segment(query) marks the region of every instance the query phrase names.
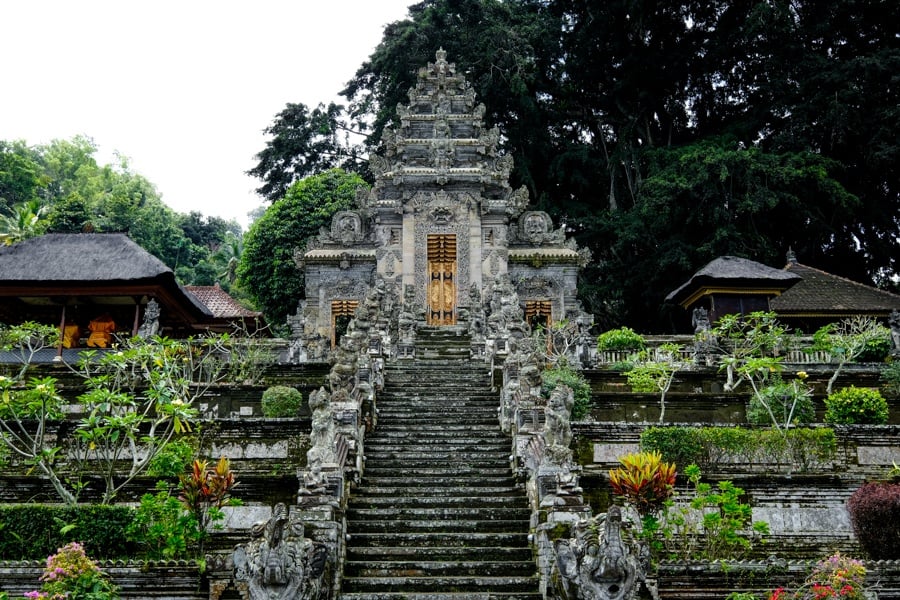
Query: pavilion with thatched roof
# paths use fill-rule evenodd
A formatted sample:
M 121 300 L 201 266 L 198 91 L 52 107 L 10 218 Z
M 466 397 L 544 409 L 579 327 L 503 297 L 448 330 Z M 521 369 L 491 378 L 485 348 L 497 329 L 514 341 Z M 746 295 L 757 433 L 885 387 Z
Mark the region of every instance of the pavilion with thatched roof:
M 59 325 L 63 329 L 77 325 L 83 338 L 89 336 L 88 323 L 97 319 L 107 319 L 113 323 L 109 330 L 122 335 L 136 335 L 142 321 L 143 310 L 152 299 L 159 307 L 158 332 L 169 337 L 180 337 L 204 331 L 216 321 L 212 311 L 177 282 L 172 270 L 122 233 L 90 234 L 49 234 L 0 248 L 0 322 L 15 324 L 30 321 Z
M 789 251 L 784 269 L 776 269 L 748 259 L 729 256 L 716 258 L 698 271 L 686 282 L 667 296 L 665 301 L 678 304 L 690 312 L 698 307 L 707 308 L 711 322 L 726 314 L 744 314 L 755 311 L 771 311 L 795 330 L 813 331 L 827 323 L 858 315 L 887 319 L 892 310 L 900 310 L 900 296 L 798 263 L 795 255 Z

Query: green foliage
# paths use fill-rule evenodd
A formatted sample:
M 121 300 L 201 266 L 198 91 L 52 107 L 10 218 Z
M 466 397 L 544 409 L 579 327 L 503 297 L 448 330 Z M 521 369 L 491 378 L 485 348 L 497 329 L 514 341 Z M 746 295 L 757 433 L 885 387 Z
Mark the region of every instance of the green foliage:
M 33 421 L 37 420 L 54 421 L 64 418 L 64 400 L 58 394 L 56 388 L 56 381 L 53 377 L 39 378 L 32 378 L 25 387 L 17 388 L 14 380 L 0 376 L 0 392 L 2 400 L 0 404 L 0 418 L 9 421 Z M 7 423 L 4 427 L 9 435 L 15 435 L 14 429 Z
M 39 156 L 22 141 L 9 142 L 0 140 L 0 213 L 4 212 L 10 207 L 37 199 L 38 193 L 45 183 L 42 176 L 42 168 L 39 162 Z
M 263 132 L 271 138 L 264 149 L 255 156 L 260 162 L 247 173 L 265 182 L 256 192 L 273 203 L 284 197 L 292 185 L 303 178 L 336 168 L 346 168 L 356 171 L 357 149 L 342 141 L 338 131 L 347 128 L 343 116 L 343 107 L 332 102 L 328 105 L 320 104 L 312 110 L 302 103 L 288 103 Z
M 597 349 L 599 352 L 608 351 L 617 351 L 642 350 L 647 346 L 644 337 L 627 327 L 620 327 L 622 328 L 613 329 L 606 331 L 598 336 L 597 341 Z
M 264 390 L 261 401 L 261 406 L 264 416 L 272 418 L 285 417 L 297 417 L 302 404 L 302 394 L 295 388 L 288 386 L 272 386 Z
M 309 238 L 318 234 L 320 227 L 329 225 L 332 216 L 338 211 L 350 209 L 353 205 L 358 188 L 366 184 L 359 176 L 335 169 L 306 178 L 291 185 L 284 197 L 274 202 L 262 217 L 254 222 L 244 239 L 244 248 L 237 271 L 238 280 L 265 314 L 269 323 L 283 323 L 288 315 L 293 313 L 304 293 L 304 280 L 302 271 L 298 269 L 294 259 L 295 251 L 303 251 Z
M 618 459 L 622 466 L 609 471 L 610 481 L 614 494 L 622 498 L 636 510 L 642 517 L 656 513 L 673 494 L 676 477 L 675 464 L 663 462 L 661 453 L 652 451 L 627 454 Z
M 738 427 L 651 427 L 641 433 L 641 448 L 646 451 L 659 451 L 665 460 L 681 464 L 697 464 L 708 471 L 728 462 L 744 462 L 762 464 L 771 470 L 806 471 L 819 465 L 828 464 L 836 456 L 837 440 L 833 430 L 826 428 L 792 428 L 782 432 L 770 429 L 749 429 Z
M 759 396 L 759 390 L 769 384 L 770 378 L 782 370 L 782 357 L 777 355 L 789 344 L 787 328 L 780 324 L 773 312 L 756 311 L 746 315 L 731 314 L 723 315 L 712 330 L 712 335 L 718 342 L 722 353 L 719 370 L 726 372 L 725 391 L 734 391 L 743 381 L 748 381 L 752 388 L 755 396 Z M 772 424 L 780 428 L 781 424 L 772 416 Z
M 47 224 L 45 217 L 47 213 L 47 206 L 43 205 L 40 200 L 36 199 L 7 208 L 8 214 L 0 213 L 0 241 L 7 245 L 19 242 L 40 235 L 45 231 Z
M 670 500 L 666 504 L 665 511 L 657 523 L 650 523 L 650 531 L 662 544 L 668 557 L 672 559 L 713 561 L 729 559 L 738 559 L 745 555 L 759 539 L 768 534 L 768 525 L 764 522 L 753 522 L 751 506 L 742 500 L 745 491 L 728 480 L 718 482 L 714 488 L 710 483 L 701 481 L 701 470 L 695 465 L 690 465 L 683 470 L 694 489 L 686 505 Z
M 9 504 L 0 506 L 0 560 L 32 560 L 41 559 L 68 542 L 80 540 L 91 555 L 107 558 L 118 558 L 134 556 L 136 547 L 126 540 L 124 533 L 134 517 L 134 509 L 126 506 L 82 505 L 71 507 L 37 504 L 16 505 Z
M 562 384 L 572 389 L 574 394 L 574 403 L 571 416 L 573 420 L 579 420 L 583 418 L 589 413 L 591 404 L 591 388 L 583 374 L 579 371 L 567 366 L 558 366 L 542 371 L 542 393 L 545 398 L 549 398 L 551 393 L 557 385 Z
M 871 339 L 866 341 L 864 349 L 857 358 L 857 362 L 884 362 L 889 355 L 892 349 L 892 343 L 890 337 L 890 330 L 884 327 L 884 336 Z
M 822 327 L 814 333 L 812 350 L 820 350 L 830 354 L 833 362 L 837 364 L 825 390 L 828 394 L 832 393 L 834 384 L 845 365 L 857 361 L 867 353 L 878 352 L 878 347 L 886 344 L 890 349 L 890 331 L 871 317 L 858 316 L 848 318 L 838 323 L 831 323 Z M 880 358 L 884 358 L 885 352 Z
M 752 424 L 759 425 L 769 425 L 776 424 L 781 427 L 786 428 L 792 425 L 812 422 L 815 417 L 815 407 L 813 402 L 811 389 L 800 380 L 795 379 L 788 383 L 783 381 L 779 378 L 773 378 L 772 382 L 751 396 L 747 411 L 747 421 Z
M 896 360 L 887 363 L 880 368 L 880 380 L 884 383 L 886 392 L 893 397 L 900 397 L 900 360 Z
M 681 346 L 677 344 L 664 344 L 653 350 L 643 350 L 638 353 L 631 369 L 626 372 L 626 379 L 634 392 L 658 392 L 660 396 L 660 410 L 659 423 L 664 422 L 665 414 L 665 398 L 677 372 L 685 366 L 680 357 Z
M 649 452 L 660 452 L 665 461 L 669 461 L 677 465 L 700 464 L 702 467 L 706 462 L 705 457 L 707 456 L 706 441 L 701 428 L 668 426 L 669 427 L 649 427 L 642 432 L 640 437 L 642 450 Z
M 131 170 L 125 157 L 117 156 L 115 164 L 99 165 L 95 157 L 97 146 L 89 137 L 77 136 L 69 140 L 54 140 L 46 145 L 30 147 L 23 142 L 8 143 L 0 140 L 0 237 L 8 243 L 45 233 L 122 232 L 174 270 L 184 283 L 213 283 L 203 265 L 209 262 L 214 251 L 223 241 L 226 230 L 240 232 L 240 225 L 214 217 L 204 218 L 198 213 L 178 214 L 164 204 L 155 186 L 145 178 Z
M 837 424 L 883 424 L 887 422 L 889 411 L 887 402 L 878 390 L 869 388 L 858 388 L 851 386 L 829 395 L 825 400 L 826 411 L 824 418 L 825 422 Z
M 82 545 L 76 542 L 72 542 L 58 549 L 56 554 L 49 556 L 43 573 L 40 579 L 42 581 L 41 592 L 36 594 L 32 593 L 28 597 L 52 600 L 59 598 L 67 598 L 91 600 L 118 600 L 118 589 L 100 569 L 96 562 L 88 557 Z
M 62 399 L 55 393 L 55 379 L 35 380 L 24 389 L 12 378 L 0 379 L 1 440 L 22 459 L 30 462 L 48 479 L 62 501 L 74 505 L 82 488 L 82 477 L 88 472 L 100 475 L 105 484 L 102 503 L 111 503 L 120 489 L 141 473 L 173 437 L 185 433 L 198 416 L 193 401 L 227 374 L 228 363 L 221 359 L 227 355 L 228 336 L 210 336 L 178 341 L 157 337 L 152 340 L 137 338 L 122 341 L 118 351 L 99 354 L 95 351 L 83 351 L 77 368 L 70 366 L 73 372 L 84 379 L 86 391 L 78 397 L 85 415 L 77 419 L 65 462 L 56 460 L 61 451 L 45 433 L 49 422 L 62 417 Z M 34 337 L 26 334 L 33 328 L 27 326 L 3 328 L 5 340 L 19 340 L 20 349 L 33 343 Z M 35 353 L 31 350 L 21 350 L 24 363 L 22 374 Z
M 262 329 L 251 332 L 245 328 L 232 335 L 223 335 L 223 343 L 222 348 L 227 364 L 227 379 L 233 382 L 248 385 L 258 384 L 263 380 L 266 368 L 276 363 L 277 354 L 273 349 L 268 338 L 264 337 L 264 330 Z
M 186 508 L 181 500 L 171 494 L 168 485 L 163 482 L 158 482 L 156 494 L 143 494 L 139 507 L 135 510 L 134 519 L 125 532 L 127 539 L 139 547 L 148 559 L 180 559 L 189 557 L 189 551 L 195 549 L 200 540 L 200 531 L 196 519 Z
M 15 377 L 20 380 L 24 378 L 25 374 L 35 355 L 43 349 L 57 346 L 60 338 L 60 332 L 58 327 L 38 323 L 31 321 L 12 326 L 0 322 L 0 349 L 8 352 L 20 363 L 20 370 Z
M 164 444 L 149 462 L 145 474 L 152 477 L 176 477 L 184 473 L 191 463 L 197 451 L 197 440 L 191 437 L 181 437 Z

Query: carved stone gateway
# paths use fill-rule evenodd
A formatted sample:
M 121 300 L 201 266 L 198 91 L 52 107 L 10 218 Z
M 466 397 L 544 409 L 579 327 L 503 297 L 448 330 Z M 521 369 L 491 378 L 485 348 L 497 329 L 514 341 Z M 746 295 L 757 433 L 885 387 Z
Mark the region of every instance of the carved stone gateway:
M 397 296 L 388 303 L 404 308 L 405 318 L 435 326 L 454 325 L 481 310 L 488 289 L 501 278 L 513 287 L 522 306 L 540 307 L 539 318 L 547 322 L 571 318 L 581 309 L 576 298 L 576 277 L 585 257 L 543 211 L 527 210 L 528 194 L 524 188 L 514 189 L 508 184 L 513 159 L 499 150 L 500 134 L 496 128 L 489 129 L 482 123 L 485 107 L 477 102 L 472 88 L 440 49 L 434 62 L 419 70 L 417 84 L 409 91 L 410 104 L 397 106 L 397 123 L 385 131 L 379 152 L 370 157 L 370 168 L 377 178 L 371 191 L 358 194 L 356 209 L 338 212 L 298 262 L 305 271 L 306 297 L 303 313 L 304 328 L 294 327 L 305 338 L 295 343 L 294 357 L 313 360 L 320 340 L 332 340 L 332 347 L 337 346 L 335 308 L 363 302 L 367 289 L 380 279 L 387 290 Z M 409 325 L 390 342 L 397 353 L 407 357 L 414 349 Z

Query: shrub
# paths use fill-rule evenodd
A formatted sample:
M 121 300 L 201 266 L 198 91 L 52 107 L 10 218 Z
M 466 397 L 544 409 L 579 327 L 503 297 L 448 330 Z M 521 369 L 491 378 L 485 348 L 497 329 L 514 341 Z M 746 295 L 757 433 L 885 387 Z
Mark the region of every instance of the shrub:
M 816 464 L 826 463 L 834 458 L 837 447 L 837 441 L 833 430 L 828 428 L 798 428 L 781 431 L 770 429 L 750 429 L 738 427 L 653 427 L 645 430 L 641 435 L 641 448 L 646 451 L 659 451 L 664 459 L 679 464 L 696 464 L 705 469 L 715 468 L 721 463 L 729 461 L 757 462 L 772 467 L 785 464 L 788 470 L 806 471 Z
M 803 585 L 789 597 L 798 600 L 825 600 L 833 598 L 847 600 L 864 600 L 869 597 L 865 591 L 864 583 L 866 570 L 860 561 L 843 556 L 838 553 L 817 563 L 811 574 L 807 577 Z M 787 596 L 776 591 L 771 597 L 777 600 L 781 598 L 786 600 Z
M 775 425 L 787 427 L 792 424 L 809 423 L 815 419 L 815 409 L 809 387 L 797 381 L 787 383 L 777 379 L 771 384 L 762 388 L 756 393 L 752 395 L 749 402 L 746 416 L 749 423 L 757 425 L 773 425 L 773 416 Z
M 866 341 L 864 348 L 857 358 L 857 362 L 883 362 L 890 353 L 892 349 L 892 342 L 890 336 L 890 331 L 884 327 L 884 336 Z
M 166 443 L 163 447 L 151 460 L 147 469 L 147 475 L 155 477 L 176 477 L 185 472 L 191 463 L 196 451 L 196 440 L 185 437 Z
M 199 542 L 200 536 L 197 521 L 188 511 L 181 500 L 171 494 L 165 482 L 158 482 L 156 494 L 145 494 L 141 499 L 140 506 L 136 509 L 134 519 L 126 531 L 127 538 L 143 550 L 145 557 L 149 559 L 179 559 L 187 557 L 189 549 L 194 549 Z
M 614 494 L 621 497 L 635 508 L 639 514 L 643 516 L 657 512 L 673 493 L 676 477 L 675 464 L 663 462 L 660 452 L 642 452 L 628 454 L 619 458 L 622 467 L 609 471 L 610 481 Z
M 599 352 L 608 351 L 640 350 L 646 348 L 646 341 L 642 336 L 626 326 L 621 328 L 609 330 L 599 335 L 597 341 L 597 348 Z
M 53 600 L 57 598 L 65 598 L 99 600 L 114 600 L 118 598 L 117 589 L 94 561 L 87 556 L 82 545 L 76 542 L 72 542 L 58 549 L 56 554 L 49 556 L 43 573 L 40 579 L 43 583 L 40 592 L 32 592 L 25 595 L 29 598 Z
M 700 464 L 704 456 L 704 441 L 700 429 L 691 427 L 651 427 L 644 430 L 640 437 L 642 451 L 658 451 L 665 460 L 672 462 L 678 465 Z
M 697 465 L 690 465 L 683 470 L 694 489 L 688 505 L 677 505 L 670 500 L 654 534 L 661 537 L 669 557 L 682 560 L 696 559 L 711 561 L 740 558 L 752 549 L 753 543 L 769 532 L 767 522 L 752 521 L 752 508 L 742 500 L 745 491 L 728 480 L 719 481 L 714 488 L 712 484 L 701 481 L 701 472 Z
M 880 375 L 880 379 L 885 385 L 885 391 L 890 395 L 896 397 L 900 396 L 900 360 L 894 360 L 881 368 Z
M 825 422 L 839 424 L 885 424 L 888 419 L 888 404 L 878 390 L 867 388 L 858 388 L 851 386 L 829 395 L 825 401 L 826 412 L 824 418 Z
M 589 413 L 591 402 L 591 387 L 581 372 L 566 366 L 559 366 L 543 371 L 542 376 L 542 393 L 545 398 L 549 398 L 551 393 L 557 385 L 562 384 L 572 388 L 574 395 L 574 403 L 571 418 L 576 421 L 583 418 Z
M 288 386 L 271 386 L 264 391 L 262 396 L 261 405 L 263 415 L 270 418 L 293 417 L 298 416 L 302 403 L 302 394 L 295 388 Z
M 82 505 L 72 507 L 37 504 L 0 505 L 0 560 L 32 560 L 44 558 L 56 549 L 73 540 L 79 540 L 91 555 L 106 558 L 119 558 L 134 556 L 134 546 L 126 540 L 124 532 L 134 517 L 134 509 L 126 506 Z
M 864 484 L 851 495 L 846 503 L 855 535 L 861 546 L 871 558 L 878 560 L 882 559 L 893 560 L 900 559 L 900 521 L 896 518 L 900 508 L 900 484 L 884 482 L 869 482 Z

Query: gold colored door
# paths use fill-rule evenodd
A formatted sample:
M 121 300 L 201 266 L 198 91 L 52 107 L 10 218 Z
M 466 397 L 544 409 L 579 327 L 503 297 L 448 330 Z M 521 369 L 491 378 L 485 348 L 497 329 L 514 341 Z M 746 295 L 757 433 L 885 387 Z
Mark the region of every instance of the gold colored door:
M 332 336 L 331 342 L 332 348 L 336 347 L 340 342 L 341 337 L 346 333 L 349 323 L 352 319 L 359 305 L 359 300 L 333 300 L 331 304 L 332 326 L 331 330 Z
M 427 287 L 428 308 L 426 318 L 428 325 L 451 325 L 456 323 L 456 313 L 455 309 L 456 297 L 456 280 L 457 259 L 456 238 L 455 234 L 432 234 L 427 236 L 428 279 Z

